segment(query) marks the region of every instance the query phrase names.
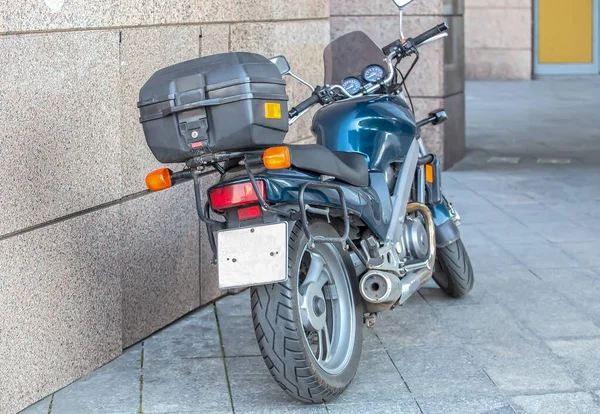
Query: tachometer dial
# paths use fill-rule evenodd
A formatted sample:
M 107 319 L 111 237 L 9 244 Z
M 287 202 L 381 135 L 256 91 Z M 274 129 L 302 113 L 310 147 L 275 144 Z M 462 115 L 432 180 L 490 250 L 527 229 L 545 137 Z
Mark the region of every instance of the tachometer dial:
M 379 81 L 384 78 L 385 72 L 383 68 L 381 66 L 377 65 L 371 65 L 366 68 L 363 73 L 363 77 L 366 81 L 371 83 L 375 83 Z
M 349 93 L 353 95 L 358 93 L 359 92 L 361 87 L 361 83 L 360 80 L 354 77 L 347 77 L 349 78 L 345 78 L 342 82 L 342 87 Z

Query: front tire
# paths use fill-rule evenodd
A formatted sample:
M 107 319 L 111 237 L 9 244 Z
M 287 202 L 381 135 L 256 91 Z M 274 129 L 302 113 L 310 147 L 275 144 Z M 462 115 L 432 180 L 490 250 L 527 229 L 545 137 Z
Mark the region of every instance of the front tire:
M 465 247 L 460 238 L 458 240 L 445 247 L 437 249 L 437 256 L 433 278 L 443 291 L 448 295 L 455 298 L 460 298 L 465 296 L 472 288 L 474 284 L 474 276 L 471 262 Z
M 308 241 L 300 225 L 296 222 L 289 239 L 288 280 L 277 284 L 253 287 L 251 291 L 251 303 L 255 332 L 262 356 L 273 377 L 282 388 L 295 399 L 309 403 L 321 403 L 333 400 L 349 386 L 357 370 L 362 348 L 363 309 L 358 291 L 356 274 L 348 253 L 343 251 L 340 246 L 327 243 L 317 243 L 310 251 L 307 245 Z M 322 221 L 315 221 L 310 224 L 311 234 L 338 237 L 337 231 L 330 225 Z

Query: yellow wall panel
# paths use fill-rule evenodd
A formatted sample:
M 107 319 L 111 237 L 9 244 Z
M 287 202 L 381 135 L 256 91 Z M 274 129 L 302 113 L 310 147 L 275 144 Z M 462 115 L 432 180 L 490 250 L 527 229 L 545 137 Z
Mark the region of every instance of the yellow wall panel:
M 539 62 L 555 64 L 564 63 L 592 63 L 593 59 L 593 0 L 539 0 L 538 34 L 539 38 Z

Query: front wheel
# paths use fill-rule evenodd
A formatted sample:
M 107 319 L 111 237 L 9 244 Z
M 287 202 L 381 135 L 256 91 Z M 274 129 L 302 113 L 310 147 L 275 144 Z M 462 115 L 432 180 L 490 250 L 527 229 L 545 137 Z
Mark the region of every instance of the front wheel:
M 296 224 L 292 230 L 289 242 L 288 280 L 280 283 L 251 288 L 251 305 L 256 336 L 263 358 L 273 377 L 284 390 L 293 397 L 303 402 L 320 403 L 331 401 L 346 389 L 354 377 L 358 366 L 362 348 L 362 323 L 363 312 L 353 265 L 348 254 L 338 244 L 318 243 L 311 248 L 306 245 L 308 241 L 300 225 Z M 334 228 L 324 221 L 315 221 L 310 224 L 311 234 L 338 237 Z
M 466 295 L 472 288 L 474 284 L 474 276 L 471 262 L 465 247 L 461 240 L 459 239 L 445 247 L 437 249 L 437 255 L 433 277 L 435 281 L 446 294 L 455 298 L 460 298 Z

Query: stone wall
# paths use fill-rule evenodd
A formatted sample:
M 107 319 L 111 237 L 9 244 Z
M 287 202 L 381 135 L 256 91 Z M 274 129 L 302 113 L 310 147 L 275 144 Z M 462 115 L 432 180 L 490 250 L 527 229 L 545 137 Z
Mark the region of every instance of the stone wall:
M 422 48 L 419 61 L 408 81 L 409 91 L 412 96 L 417 118 L 421 119 L 427 117 L 428 112 L 435 109 L 445 107 L 449 116 L 449 121 L 442 126 L 436 127 L 429 126 L 424 128 L 423 135 L 430 151 L 442 155 L 444 165 L 447 169 L 463 157 L 465 150 L 464 76 L 463 31 L 463 13 L 462 0 L 416 0 L 404 9 L 404 34 L 408 37 L 413 37 L 446 20 L 450 27 L 449 38 L 432 43 Z M 352 30 L 360 30 L 366 33 L 380 46 L 386 45 L 399 37 L 399 25 L 398 10 L 392 0 L 375 0 L 371 1 L 353 0 L 331 0 L 331 35 L 333 39 Z M 402 68 L 406 71 L 407 65 L 403 64 Z
M 466 75 L 467 79 L 531 79 L 532 75 L 533 44 L 532 39 L 532 0 L 465 0 L 465 35 Z
M 329 40 L 329 0 L 266 1 L 186 0 L 27 0 L 0 2 L 0 176 L 0 368 L 0 413 L 14 413 L 118 356 L 121 351 L 184 314 L 219 296 L 203 231 L 196 217 L 192 187 L 187 183 L 161 193 L 149 194 L 144 188 L 145 173 L 160 166 L 146 146 L 138 119 L 136 104 L 139 87 L 157 69 L 179 61 L 229 50 L 248 50 L 270 55 L 287 54 L 294 70 L 315 84 L 322 80 L 322 50 Z M 309 140 L 308 118 L 294 127 L 288 141 Z M 288 91 L 294 103 L 306 96 L 307 91 L 292 83 Z

